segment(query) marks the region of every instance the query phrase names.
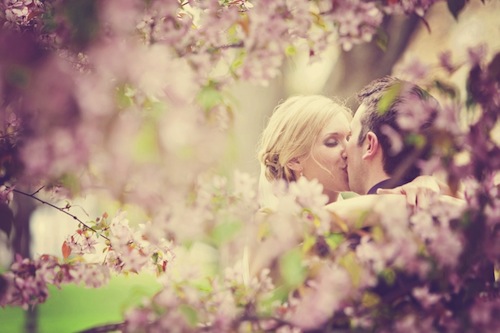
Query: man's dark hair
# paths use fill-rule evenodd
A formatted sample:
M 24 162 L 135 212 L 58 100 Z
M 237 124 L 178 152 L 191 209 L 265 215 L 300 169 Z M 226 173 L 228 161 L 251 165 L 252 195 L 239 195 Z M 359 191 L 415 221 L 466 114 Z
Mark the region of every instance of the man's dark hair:
M 419 175 L 421 171 L 418 165 L 418 161 L 428 159 L 431 154 L 432 142 L 431 138 L 432 130 L 431 126 L 438 112 L 439 105 L 435 98 L 414 83 L 387 76 L 371 82 L 358 93 L 358 100 L 367 107 L 361 121 L 361 131 L 357 141 L 360 146 L 369 131 L 373 132 L 377 137 L 383 152 L 383 167 L 385 172 L 393 178 L 409 182 Z M 398 135 L 401 144 L 394 143 L 394 134 Z

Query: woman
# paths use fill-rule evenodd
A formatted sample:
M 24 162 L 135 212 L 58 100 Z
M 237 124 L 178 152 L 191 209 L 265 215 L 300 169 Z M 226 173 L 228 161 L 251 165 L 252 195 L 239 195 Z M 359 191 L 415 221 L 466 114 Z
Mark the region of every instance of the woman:
M 326 97 L 318 95 L 290 97 L 276 108 L 262 134 L 258 154 L 258 158 L 261 164 L 261 175 L 259 185 L 261 205 L 266 207 L 273 206 L 276 199 L 272 194 L 271 184 L 279 180 L 283 180 L 287 183 L 298 180 L 299 177 L 304 177 L 309 180 L 316 179 L 323 185 L 323 192 L 328 198 L 328 204 L 337 201 L 340 192 L 349 190 L 345 149 L 350 132 L 349 124 L 352 116 L 350 110 Z

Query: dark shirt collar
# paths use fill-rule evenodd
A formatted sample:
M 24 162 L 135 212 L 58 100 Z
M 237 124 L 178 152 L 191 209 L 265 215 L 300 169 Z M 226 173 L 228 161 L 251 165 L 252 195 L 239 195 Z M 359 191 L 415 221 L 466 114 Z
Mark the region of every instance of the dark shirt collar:
M 406 182 L 399 180 L 389 178 L 389 179 L 384 180 L 374 185 L 367 193 L 368 194 L 376 194 L 378 188 L 386 189 L 391 189 L 405 184 Z

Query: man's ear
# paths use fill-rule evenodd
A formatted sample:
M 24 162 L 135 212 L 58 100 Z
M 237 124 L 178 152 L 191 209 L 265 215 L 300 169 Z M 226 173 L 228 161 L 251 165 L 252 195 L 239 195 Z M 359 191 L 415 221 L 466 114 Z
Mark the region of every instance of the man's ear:
M 378 138 L 375 133 L 374 133 L 370 131 L 370 132 L 367 133 L 365 140 L 365 144 L 366 146 L 363 155 L 363 159 L 371 159 L 379 152 L 380 148 Z
M 286 166 L 290 168 L 292 170 L 297 172 L 301 172 L 303 168 L 299 159 L 300 158 L 293 158 L 293 159 L 288 162 L 287 162 Z

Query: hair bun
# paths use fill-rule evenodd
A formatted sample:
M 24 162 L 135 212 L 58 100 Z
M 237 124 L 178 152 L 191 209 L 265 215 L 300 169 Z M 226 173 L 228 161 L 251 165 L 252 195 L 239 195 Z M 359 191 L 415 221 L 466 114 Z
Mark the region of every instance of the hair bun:
M 275 153 L 266 153 L 265 155 L 264 162 L 266 167 L 266 171 L 265 174 L 267 179 L 271 181 L 271 180 L 275 180 L 280 179 L 283 177 L 283 169 L 279 162 L 279 155 Z

